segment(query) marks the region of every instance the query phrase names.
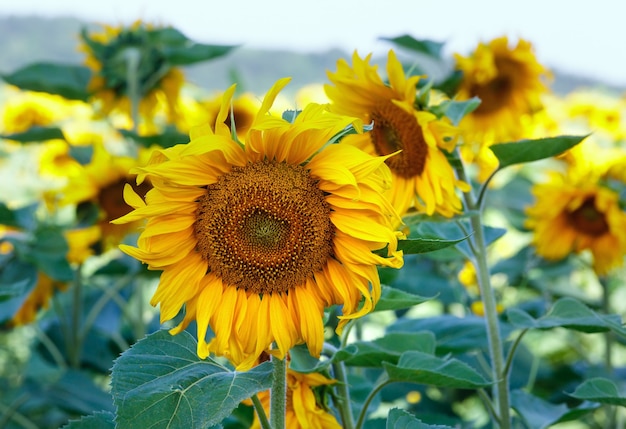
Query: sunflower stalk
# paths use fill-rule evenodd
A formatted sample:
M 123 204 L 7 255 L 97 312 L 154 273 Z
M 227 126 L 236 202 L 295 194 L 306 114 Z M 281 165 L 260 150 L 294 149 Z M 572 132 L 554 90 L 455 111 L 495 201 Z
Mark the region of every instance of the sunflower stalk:
M 140 94 L 139 67 L 141 59 L 141 53 L 139 49 L 135 48 L 127 48 L 124 53 L 125 55 L 127 66 L 127 83 L 128 97 L 130 101 L 131 111 L 132 131 L 137 134 L 139 122 L 139 105 L 141 96 Z
M 286 372 L 287 368 L 287 362 L 286 358 L 280 359 L 276 357 L 272 356 L 273 368 L 273 383 L 270 392 L 270 420 L 271 428 L 276 429 L 285 429 L 286 416 L 287 386 Z
M 68 349 L 69 363 L 72 368 L 79 368 L 81 359 L 82 341 L 80 331 L 82 308 L 82 264 L 77 267 L 74 275 L 71 316 L 69 333 Z
M 475 199 L 471 191 L 464 193 L 466 208 L 470 215 L 470 221 L 473 232 L 474 245 L 473 249 L 476 271 L 482 302 L 484 307 L 493 382 L 493 396 L 501 429 L 511 429 L 509 389 L 509 376 L 505 364 L 502 342 L 499 327 L 495 294 L 490 281 L 490 272 L 487 260 L 487 246 L 483 226 L 483 215 L 482 210 L 484 203 L 484 192 L 481 192 L 480 200 Z M 458 163 L 456 167 L 458 178 L 470 184 L 462 163 Z
M 255 393 L 251 398 L 254 408 L 256 412 L 262 429 L 273 429 L 268 419 L 262 404 L 257 395 Z
M 332 364 L 334 377 L 337 378 L 335 403 L 339 411 L 343 424 L 343 429 L 354 429 L 354 420 L 350 404 L 350 393 L 346 370 L 343 362 L 336 362 Z M 323 347 L 323 353 L 332 359 L 332 357 L 338 350 L 332 345 L 326 342 Z M 342 339 L 348 335 L 342 331 Z M 346 347 L 344 341 L 342 341 L 342 347 Z M 347 328 L 354 325 L 348 324 Z

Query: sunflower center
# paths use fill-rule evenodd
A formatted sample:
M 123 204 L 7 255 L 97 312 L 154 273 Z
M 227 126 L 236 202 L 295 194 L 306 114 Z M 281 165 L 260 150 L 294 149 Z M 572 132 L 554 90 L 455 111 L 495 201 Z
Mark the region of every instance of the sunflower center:
M 475 114 L 481 115 L 482 114 L 488 115 L 507 107 L 510 103 L 514 87 L 514 77 L 516 70 L 520 65 L 516 62 L 504 59 L 496 59 L 497 76 L 491 80 L 483 84 L 474 84 L 469 91 L 474 96 L 480 97 L 481 103 L 475 111 Z
M 129 183 L 128 178 L 123 178 L 101 189 L 98 195 L 98 201 L 99 205 L 106 214 L 106 223 L 132 212 L 132 208 L 125 201 L 123 197 L 123 191 L 125 184 Z M 152 186 L 147 182 L 144 182 L 140 185 L 135 185 L 133 178 L 130 183 L 136 193 L 143 197 Z
M 334 228 L 330 219 L 330 207 L 326 201 L 324 193 L 318 186 L 318 181 L 310 176 L 309 172 L 301 166 L 265 160 L 240 167 L 234 166 L 230 172 L 220 177 L 217 182 L 207 187 L 207 193 L 199 199 L 194 227 L 197 243 L 197 250 L 208 263 L 209 269 L 225 283 L 258 294 L 287 292 L 291 288 L 304 284 L 316 272 L 321 270 L 332 253 L 332 243 Z
M 568 213 L 568 219 L 571 225 L 578 231 L 582 233 L 594 236 L 600 236 L 608 232 L 609 232 L 609 226 L 604 214 L 598 211 L 595 206 L 595 198 L 591 197 L 584 201 L 582 205 L 571 213 Z
M 425 167 L 428 151 L 428 147 L 424 139 L 423 132 L 415 117 L 390 101 L 386 101 L 376 105 L 371 113 L 371 118 L 374 123 L 370 136 L 376 151 L 379 155 L 388 155 L 402 149 L 399 154 L 389 158 L 385 161 L 392 171 L 399 176 L 407 178 L 421 175 Z

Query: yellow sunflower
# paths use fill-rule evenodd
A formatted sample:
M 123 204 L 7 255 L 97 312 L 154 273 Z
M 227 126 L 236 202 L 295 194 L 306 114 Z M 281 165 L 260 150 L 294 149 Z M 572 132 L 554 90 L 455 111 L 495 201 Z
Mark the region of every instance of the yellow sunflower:
M 620 206 L 619 194 L 611 188 L 605 187 L 594 175 L 573 173 L 566 174 L 554 173 L 549 182 L 535 185 L 532 191 L 536 199 L 535 204 L 527 209 L 528 220 L 525 225 L 533 231 L 533 242 L 538 254 L 549 260 L 559 260 L 573 253 L 578 253 L 588 250 L 593 256 L 593 267 L 599 275 L 607 274 L 611 269 L 622 265 L 626 251 L 626 213 Z
M 42 169 L 50 174 L 63 175 L 62 167 L 66 168 L 66 184 L 60 191 L 56 191 L 52 196 L 48 195 L 47 200 L 52 200 L 61 205 L 91 203 L 97 204 L 101 212 L 100 218 L 98 223 L 105 250 L 118 245 L 127 234 L 139 227 L 138 223 L 132 223 L 125 225 L 115 225 L 110 222 L 128 213 L 133 209 L 124 200 L 123 193 L 124 185 L 135 182 L 135 175 L 129 173 L 130 169 L 141 164 L 141 160 L 132 157 L 115 155 L 109 152 L 102 143 L 96 141 L 93 145 L 93 152 L 90 162 L 84 165 L 70 159 L 69 155 L 63 153 L 50 159 L 51 166 L 42 166 Z M 134 187 L 143 196 L 150 187 L 149 182 Z
M 229 112 L 225 120 L 225 124 L 230 128 L 232 118 L 234 121 L 237 135 L 239 140 L 243 141 L 248 131 L 253 123 L 261 104 L 260 100 L 251 93 L 244 93 L 232 99 L 232 112 Z M 217 96 L 208 100 L 199 102 L 201 116 L 196 119 L 195 123 L 190 125 L 194 126 L 205 123 L 214 124 L 222 106 L 223 92 Z
M 334 384 L 335 380 L 328 379 L 321 374 L 317 373 L 300 373 L 288 368 L 287 371 L 287 399 L 285 421 L 287 428 L 294 429 L 341 429 L 341 426 L 334 415 L 324 408 L 323 405 L 318 403 L 314 390 L 314 388 Z M 265 391 L 257 394 L 267 415 L 269 415 L 270 405 L 270 391 Z M 260 429 L 261 425 L 259 420 L 255 413 L 255 419 L 250 429 Z
M 99 102 L 99 113 L 105 117 L 115 110 L 131 115 L 131 102 L 129 96 L 128 68 L 129 56 L 135 53 L 138 57 L 137 72 L 140 99 L 139 106 L 139 113 L 148 124 L 152 124 L 155 111 L 161 101 L 168 107 L 168 123 L 175 123 L 178 116 L 177 103 L 184 80 L 184 75 L 181 69 L 167 65 L 159 46 L 155 45 L 149 36 L 152 28 L 138 20 L 131 27 L 118 27 L 103 25 L 101 32 L 94 32 L 84 36 L 80 49 L 86 54 L 85 65 L 92 70 L 93 75 L 88 88 L 95 100 Z
M 292 346 L 305 342 L 312 356 L 320 356 L 323 340 L 323 308 L 337 304 L 343 305 L 339 329 L 349 320 L 368 314 L 381 296 L 377 264 L 399 268 L 403 264 L 402 253 L 397 250 L 397 234 L 392 227 L 398 216 L 382 194 L 391 177 L 382 157 L 374 157 L 347 145 L 327 143 L 348 126 L 363 127 L 356 119 L 332 114 L 323 106 L 310 104 L 291 122 L 266 114 L 288 79 L 281 79 L 268 92 L 242 145 L 232 140 L 226 123 L 234 87 L 226 91 L 215 123 L 192 129 L 190 144 L 176 146 L 156 153 L 146 167 L 134 169 L 139 183 L 148 178 L 154 186 L 142 200 L 128 185 L 125 189 L 125 200 L 136 209 L 114 223 L 148 220 L 138 240 L 138 247 L 120 246 L 123 251 L 148 264 L 150 269 L 163 270 L 160 283 L 150 303 L 161 306 L 161 322 L 173 319 L 185 304 L 185 318 L 171 333 L 179 332 L 195 319 L 198 331 L 198 355 L 205 358 L 211 352 L 229 358 L 239 370 L 249 369 L 264 351 L 268 351 L 282 359 Z M 389 257 L 381 257 L 371 251 L 386 247 Z M 207 343 L 206 336 L 209 325 L 216 336 Z
M 388 196 L 396 210 L 403 215 L 411 206 L 429 215 L 438 213 L 449 218 L 463 209 L 457 190 L 468 190 L 467 184 L 456 179 L 455 173 L 441 149 L 451 151 L 455 147 L 456 130 L 448 121 L 437 118 L 433 113 L 415 108 L 416 88 L 420 76 L 406 77 L 401 64 L 393 51 L 389 51 L 387 66 L 388 86 L 379 76 L 376 65 L 369 65 L 371 54 L 362 60 L 355 51 L 352 58 L 353 66 L 349 65 L 343 58 L 338 61 L 336 73 L 327 72 L 332 85 L 325 85 L 326 94 L 331 101 L 330 109 L 339 114 L 357 117 L 367 123 L 373 123 L 373 128 L 369 133 L 346 136 L 341 142 L 355 146 L 371 154 L 385 156 L 396 154 L 385 161 L 391 170 L 393 181 Z
M 480 98 L 481 104 L 461 121 L 461 126 L 471 139 L 489 144 L 498 142 L 517 140 L 526 137 L 524 123 L 528 116 L 542 108 L 541 95 L 548 91 L 544 81 L 550 74 L 538 61 L 528 40 L 520 39 L 515 47 L 511 48 L 507 36 L 494 39 L 488 43 L 480 43 L 474 52 L 467 58 L 455 53 L 456 69 L 463 71 L 463 78 L 456 99 L 465 100 L 474 97 Z

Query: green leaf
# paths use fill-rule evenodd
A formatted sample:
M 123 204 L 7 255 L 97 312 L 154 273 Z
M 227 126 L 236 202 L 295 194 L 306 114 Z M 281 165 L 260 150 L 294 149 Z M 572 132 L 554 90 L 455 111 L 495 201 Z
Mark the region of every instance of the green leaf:
M 562 136 L 529 140 L 522 140 L 515 142 L 493 144 L 489 147 L 493 152 L 499 161 L 499 169 L 515 164 L 531 162 L 555 156 L 560 154 L 578 144 L 589 135 L 584 136 Z
M 463 101 L 447 100 L 436 106 L 433 106 L 430 110 L 436 115 L 440 117 L 443 115 L 447 116 L 455 125 L 458 125 L 465 116 L 475 110 L 480 104 L 481 100 L 476 97 L 471 98 L 471 99 Z
M 620 316 L 616 315 L 601 315 L 596 313 L 581 302 L 571 297 L 568 297 L 557 300 L 547 314 L 537 319 L 534 318 L 524 311 L 519 309 L 513 308 L 507 310 L 506 314 L 511 324 L 516 327 L 521 328 L 549 329 L 557 327 L 562 327 L 574 330 L 588 333 L 601 332 L 611 330 L 621 335 L 626 337 L 626 329 L 623 328 Z
M 30 250 L 27 256 L 40 270 L 44 272 L 53 279 L 60 281 L 70 281 L 74 279 L 74 273 L 66 258 L 69 247 L 61 229 L 56 227 L 41 227 L 35 231 L 34 238 Z
M 171 65 L 179 66 L 188 65 L 221 57 L 227 54 L 233 49 L 238 46 L 232 45 L 213 45 L 193 43 L 188 46 L 178 47 L 168 47 L 164 48 L 163 53 Z
M 88 416 L 84 416 L 78 420 L 73 420 L 61 428 L 63 429 L 115 429 L 114 414 L 109 412 L 96 412 L 93 414 Z
M 173 128 L 167 128 L 163 133 L 145 136 L 142 136 L 130 130 L 118 129 L 118 130 L 124 137 L 132 139 L 137 143 L 145 147 L 150 147 L 153 145 L 157 145 L 161 147 L 166 148 L 180 144 L 187 144 L 190 140 L 188 136 L 179 132 Z
M 441 59 L 441 53 L 444 43 L 431 41 L 432 40 L 419 40 L 409 35 L 397 36 L 399 37 L 389 38 L 381 37 L 381 39 L 392 43 L 399 47 L 400 47 L 419 53 L 423 54 L 436 59 Z
M 448 240 L 437 238 L 415 238 L 398 240 L 398 250 L 402 250 L 405 255 L 414 254 L 419 254 L 431 252 L 447 248 L 455 245 L 467 239 L 467 236 L 459 239 Z M 387 256 L 387 245 L 385 248 L 377 250 L 374 253 L 380 256 Z
M 11 258 L 0 266 L 0 298 L 0 324 L 11 319 L 22 306 L 28 295 L 37 283 L 38 277 L 36 268 L 30 263 L 15 258 Z
M 389 411 L 386 427 L 386 429 L 454 429 L 450 426 L 440 425 L 432 425 L 424 423 L 413 415 L 404 410 L 396 408 Z
M 80 100 L 85 101 L 89 98 L 88 85 L 91 78 L 91 73 L 90 69 L 84 66 L 49 63 L 40 62 L 29 65 L 9 74 L 2 75 L 3 80 L 24 90 L 36 91 L 59 95 L 67 99 Z
M 407 351 L 401 355 L 397 365 L 384 362 L 382 364 L 390 380 L 400 382 L 410 382 L 441 387 L 472 389 L 489 386 L 491 383 L 470 366 L 456 359 L 447 359 L 441 358 L 419 351 Z
M 544 429 L 558 423 L 576 420 L 599 407 L 585 402 L 575 408 L 569 408 L 564 404 L 552 404 L 542 399 L 520 390 L 511 391 L 511 405 L 516 411 L 529 429 Z
M 272 383 L 272 362 L 265 362 L 246 372 L 232 372 L 212 361 L 199 359 L 196 353 L 197 344 L 192 335 L 184 331 L 174 336 L 163 330 L 150 335 L 136 343 L 115 362 L 112 375 L 112 393 L 118 412 L 116 421 L 118 429 L 150 427 L 154 429 L 174 427 L 195 428 L 204 428 L 218 424 L 236 408 L 240 402 L 259 392 L 269 389 Z
M 373 311 L 399 310 L 409 308 L 427 301 L 434 298 L 429 298 L 420 296 L 394 288 L 386 285 L 382 285 L 382 291 L 381 296 Z
M 433 334 L 429 332 L 399 332 L 388 334 L 381 338 L 371 341 L 362 341 L 353 343 L 338 351 L 333 357 L 333 362 L 345 361 L 347 365 L 366 367 L 381 367 L 382 362 L 386 362 L 396 364 L 402 353 L 409 351 L 418 351 L 430 354 L 434 354 L 435 348 L 435 338 Z
M 61 139 L 65 140 L 65 136 L 60 128 L 52 127 L 43 127 L 35 126 L 26 131 L 17 133 L 6 134 L 0 135 L 1 138 L 17 141 L 24 143 L 29 142 L 36 142 L 57 139 Z
M 622 406 L 626 406 L 626 396 L 622 393 L 619 392 L 618 388 L 614 382 L 606 378 L 596 377 L 587 380 L 577 387 L 573 393 L 567 394 L 575 398 L 605 404 Z

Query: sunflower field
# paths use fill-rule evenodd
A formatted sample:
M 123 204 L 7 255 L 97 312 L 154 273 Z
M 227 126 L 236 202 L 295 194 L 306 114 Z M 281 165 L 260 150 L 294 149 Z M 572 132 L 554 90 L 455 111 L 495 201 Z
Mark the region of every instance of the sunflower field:
M 538 61 L 530 41 L 504 36 L 479 43 L 473 51 L 443 55 L 444 44 L 407 35 L 384 39 L 389 48 L 382 59 L 354 50 L 310 86 L 285 91 L 293 76 L 282 77 L 262 93 L 243 92 L 236 81 L 215 94 L 186 80 L 185 67 L 230 55 L 238 47 L 197 43 L 175 28 L 138 21 L 132 25 L 84 30 L 77 36 L 83 63 L 36 62 L 1 75 L 0 104 L 0 373 L 0 429 L 204 428 L 419 429 L 468 428 L 582 429 L 626 427 L 626 292 L 624 262 L 626 247 L 626 103 L 623 95 L 590 86 L 559 94 L 552 90 L 553 73 Z

